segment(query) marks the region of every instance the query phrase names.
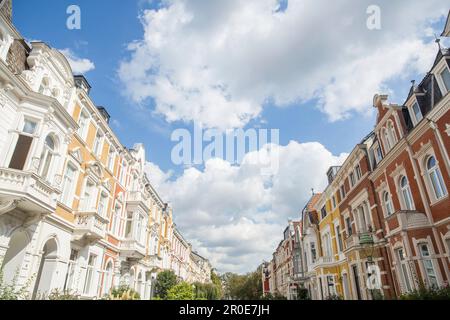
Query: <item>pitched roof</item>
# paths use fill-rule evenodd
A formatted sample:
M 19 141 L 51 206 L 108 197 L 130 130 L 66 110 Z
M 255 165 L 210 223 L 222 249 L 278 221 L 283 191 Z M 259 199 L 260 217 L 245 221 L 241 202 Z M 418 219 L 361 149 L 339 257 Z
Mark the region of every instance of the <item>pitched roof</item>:
M 450 11 L 449 9 L 449 14 L 448 12 L 446 23 L 443 31 L 441 35 L 441 36 L 446 37 L 450 37 Z

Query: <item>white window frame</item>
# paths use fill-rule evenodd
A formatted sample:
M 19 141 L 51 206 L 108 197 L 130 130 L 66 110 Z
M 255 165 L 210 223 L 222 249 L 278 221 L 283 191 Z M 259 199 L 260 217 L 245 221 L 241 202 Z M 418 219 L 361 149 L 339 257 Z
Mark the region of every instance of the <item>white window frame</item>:
M 445 68 L 449 73 L 450 71 L 450 70 L 447 66 L 445 59 L 443 59 L 438 65 L 436 70 L 435 72 L 435 76 L 437 80 L 437 82 L 442 94 L 442 96 L 444 96 L 450 91 L 450 87 L 448 90 L 446 87 L 444 81 L 442 77 L 442 74 Z
M 422 111 L 418 102 L 417 99 L 414 99 L 411 104 L 407 106 L 408 111 L 412 120 L 413 120 L 413 125 L 416 126 L 424 117 L 424 115 L 422 113 Z M 416 104 L 418 108 L 420 113 L 421 118 L 419 119 L 418 119 L 414 110 L 414 106 L 416 106 Z
M 73 203 L 75 195 L 75 191 L 78 179 L 79 179 L 79 166 L 74 163 L 73 161 L 69 160 L 68 160 L 65 167 L 62 184 L 61 188 L 62 188 L 61 192 L 60 201 L 63 204 L 71 208 L 72 208 Z M 73 182 L 72 180 L 70 183 L 70 185 L 65 187 L 65 184 L 68 168 L 71 167 L 76 170 L 74 170 Z M 64 198 L 65 193 L 67 197 L 67 199 L 64 199 Z

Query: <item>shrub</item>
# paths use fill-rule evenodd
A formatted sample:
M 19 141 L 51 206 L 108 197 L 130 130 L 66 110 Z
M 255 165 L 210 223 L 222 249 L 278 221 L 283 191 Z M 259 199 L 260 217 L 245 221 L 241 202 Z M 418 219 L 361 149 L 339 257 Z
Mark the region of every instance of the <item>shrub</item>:
M 17 270 L 13 279 L 9 284 L 4 281 L 4 277 L 2 269 L 0 267 L 0 300 L 26 300 L 29 296 L 29 288 L 31 285 L 33 278 L 30 278 L 23 286 L 19 286 L 18 283 L 19 270 Z M 0 266 L 2 266 L 2 259 L 0 259 Z
M 157 296 L 164 300 L 168 298 L 167 297 L 168 291 L 178 283 L 177 278 L 177 277 L 173 271 L 164 271 L 160 273 L 159 273 L 157 277 L 155 288 L 156 297 Z
M 119 287 L 112 289 L 110 294 L 108 295 L 106 299 L 109 300 L 140 300 L 140 295 L 136 291 L 132 289 L 127 286 L 119 286 Z
M 181 282 L 170 289 L 167 293 L 167 300 L 194 300 L 195 296 L 193 287 L 189 284 L 185 282 Z
M 400 299 L 403 300 L 450 300 L 450 288 L 448 285 L 444 287 L 438 288 L 428 288 L 422 285 L 418 290 L 415 290 L 407 294 L 401 296 Z

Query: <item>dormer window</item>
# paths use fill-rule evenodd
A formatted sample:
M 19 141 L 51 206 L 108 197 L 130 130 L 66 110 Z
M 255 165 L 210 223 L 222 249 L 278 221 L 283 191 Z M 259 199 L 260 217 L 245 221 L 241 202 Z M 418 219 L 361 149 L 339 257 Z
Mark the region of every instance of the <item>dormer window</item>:
M 446 66 L 440 71 L 439 76 L 442 83 L 442 89 L 445 89 L 445 93 L 443 90 L 443 95 L 450 91 L 450 72 L 449 70 Z
M 415 102 L 410 109 L 411 118 L 412 118 L 416 126 L 423 118 L 423 116 L 420 108 L 417 102 Z

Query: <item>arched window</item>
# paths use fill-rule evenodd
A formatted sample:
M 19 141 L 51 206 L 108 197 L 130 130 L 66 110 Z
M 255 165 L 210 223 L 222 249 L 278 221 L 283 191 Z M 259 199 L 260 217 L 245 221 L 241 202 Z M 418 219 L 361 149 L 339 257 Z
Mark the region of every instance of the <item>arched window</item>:
M 405 176 L 402 176 L 399 181 L 400 181 L 401 194 L 402 194 L 404 205 L 406 210 L 414 210 L 414 205 L 412 196 L 408 180 Z
M 40 161 L 39 175 L 45 180 L 49 180 L 50 173 L 53 157 L 54 159 L 55 149 L 55 142 L 52 136 L 49 135 L 45 140 L 43 151 L 42 150 Z
M 396 143 L 397 141 L 395 130 L 394 127 L 391 120 L 390 122 L 389 120 L 388 125 L 388 135 L 390 139 L 390 142 L 392 148 Z
M 385 207 L 386 215 L 389 216 L 393 214 L 394 212 L 394 211 L 390 195 L 388 192 L 384 192 L 383 196 L 383 200 Z
M 447 193 L 443 179 L 442 175 L 438 166 L 436 160 L 434 156 L 430 156 L 427 161 L 426 163 L 427 173 L 433 188 L 435 199 L 439 200 L 440 199 L 447 195 Z
M 113 265 L 111 261 L 109 261 L 105 269 L 104 276 L 104 284 L 103 293 L 108 295 L 112 287 L 113 281 Z
M 385 145 L 386 153 L 390 151 L 392 147 L 391 139 L 390 139 L 388 131 L 386 128 L 383 128 L 382 132 L 383 138 Z

